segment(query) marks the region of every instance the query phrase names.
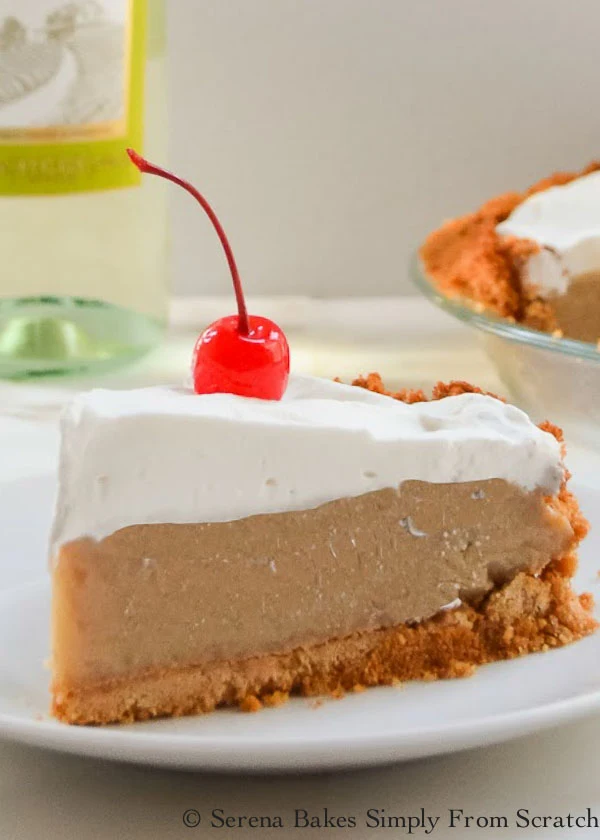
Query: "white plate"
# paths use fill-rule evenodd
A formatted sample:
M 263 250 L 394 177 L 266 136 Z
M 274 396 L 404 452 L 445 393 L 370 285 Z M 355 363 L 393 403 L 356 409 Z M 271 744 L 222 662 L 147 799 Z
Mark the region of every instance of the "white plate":
M 229 710 L 194 718 L 150 722 L 120 727 L 86 728 L 64 726 L 48 717 L 48 673 L 41 667 L 48 654 L 49 586 L 45 579 L 0 594 L 0 734 L 16 740 L 73 753 L 160 766 L 214 770 L 262 771 L 337 768 L 382 763 L 443 753 L 506 740 L 600 710 L 600 633 L 565 649 L 483 667 L 470 679 L 375 689 L 317 706 L 312 700 L 297 699 L 280 708 L 251 715 Z M 0 530 L 3 546 L 1 562 L 39 568 L 40 534 L 47 528 L 50 484 L 30 478 L 0 492 Z M 589 518 L 598 523 L 597 533 L 587 538 L 576 584 L 579 589 L 597 590 L 600 552 L 600 488 L 579 484 L 574 487 Z

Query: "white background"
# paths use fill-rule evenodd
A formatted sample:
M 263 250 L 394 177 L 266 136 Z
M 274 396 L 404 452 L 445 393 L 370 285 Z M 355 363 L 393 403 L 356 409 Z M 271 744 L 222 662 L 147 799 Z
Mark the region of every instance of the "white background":
M 231 237 L 249 292 L 330 295 L 408 292 L 407 258 L 421 238 L 444 218 L 471 209 L 493 193 L 521 187 L 557 168 L 579 167 L 600 153 L 598 42 L 600 3 L 594 0 L 296 0 L 168 0 L 170 53 L 171 165 L 195 180 L 216 206 Z M 222 293 L 227 290 L 228 274 L 214 234 L 185 196 L 172 195 L 175 290 L 184 293 Z

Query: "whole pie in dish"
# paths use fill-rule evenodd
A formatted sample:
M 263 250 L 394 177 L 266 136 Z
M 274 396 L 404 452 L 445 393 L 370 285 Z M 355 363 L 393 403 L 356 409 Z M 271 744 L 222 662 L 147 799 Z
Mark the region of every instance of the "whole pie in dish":
M 588 527 L 567 487 L 561 431 L 549 425 L 535 426 L 522 411 L 465 383 L 439 384 L 430 401 L 420 392 L 387 393 L 375 374 L 350 385 L 293 375 L 281 400 L 265 400 L 228 393 L 196 394 L 191 389 L 171 387 L 121 391 L 96 390 L 77 396 L 63 417 L 59 489 L 52 543 L 52 710 L 57 719 L 76 724 L 99 724 L 204 712 L 235 703 L 248 710 L 283 701 L 290 693 L 315 695 L 403 681 L 467 676 L 480 664 L 563 646 L 594 631 L 590 596 L 573 593 L 570 580 L 576 567 L 576 548 Z
M 429 235 L 419 252 L 427 275 L 444 295 L 460 298 L 482 311 L 486 310 L 532 328 L 551 333 L 557 338 L 566 337 L 600 344 L 600 163 L 594 162 L 580 172 L 560 172 L 542 180 L 523 192 L 511 192 L 492 198 L 476 211 L 449 221 Z

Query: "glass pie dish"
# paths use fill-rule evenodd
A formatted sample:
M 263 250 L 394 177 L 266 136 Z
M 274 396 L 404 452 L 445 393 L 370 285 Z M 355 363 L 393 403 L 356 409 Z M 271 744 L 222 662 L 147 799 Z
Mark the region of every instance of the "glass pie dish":
M 411 261 L 411 276 L 419 291 L 433 303 L 446 312 L 480 331 L 485 350 L 514 401 L 539 421 L 549 417 L 564 429 L 570 438 L 581 444 L 600 449 L 600 349 L 593 344 L 571 339 L 561 338 L 511 322 L 487 312 L 476 311 L 472 304 L 464 299 L 448 297 L 440 293 L 428 276 L 419 258 L 416 254 Z

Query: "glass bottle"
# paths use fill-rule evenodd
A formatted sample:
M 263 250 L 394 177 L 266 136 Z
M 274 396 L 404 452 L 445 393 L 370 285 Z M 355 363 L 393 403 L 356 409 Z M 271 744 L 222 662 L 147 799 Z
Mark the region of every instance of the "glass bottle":
M 168 296 L 166 269 L 167 238 L 165 193 L 153 178 L 142 179 L 127 157 L 125 147 L 132 146 L 151 158 L 164 159 L 167 133 L 166 104 L 164 0 L 0 0 L 0 346 L 0 376 L 16 377 L 108 368 L 143 355 L 159 341 L 165 325 Z

